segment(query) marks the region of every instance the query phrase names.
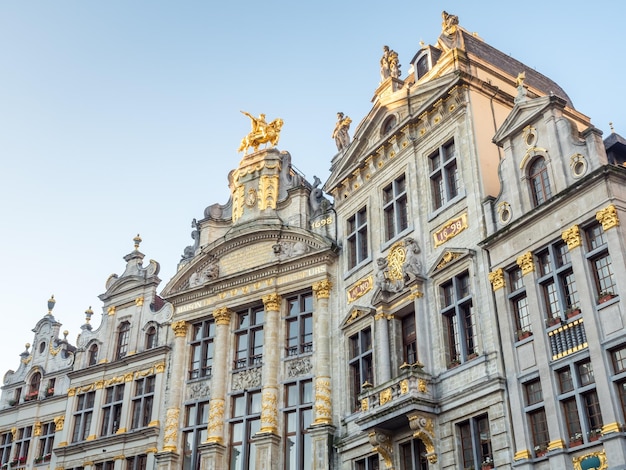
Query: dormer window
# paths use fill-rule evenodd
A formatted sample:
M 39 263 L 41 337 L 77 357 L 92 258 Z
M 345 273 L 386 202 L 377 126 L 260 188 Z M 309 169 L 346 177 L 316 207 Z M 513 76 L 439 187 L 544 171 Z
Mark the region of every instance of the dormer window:
M 88 352 L 88 365 L 91 366 L 96 365 L 98 361 L 98 345 L 96 344 L 92 344 L 89 349 Z
M 420 57 L 417 61 L 415 67 L 416 77 L 418 80 L 422 77 L 430 70 L 429 56 L 427 53 Z

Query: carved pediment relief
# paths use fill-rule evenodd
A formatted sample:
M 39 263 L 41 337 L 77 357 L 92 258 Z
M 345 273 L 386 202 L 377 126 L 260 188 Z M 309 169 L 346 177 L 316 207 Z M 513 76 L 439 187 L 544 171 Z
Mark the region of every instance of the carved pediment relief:
M 434 276 L 444 271 L 460 262 L 475 253 L 471 250 L 458 248 L 450 248 L 443 251 L 441 255 L 438 257 L 429 270 L 428 277 Z
M 373 316 L 375 312 L 374 308 L 355 305 L 350 310 L 343 320 L 341 324 L 342 329 L 346 328 L 356 322 L 360 321 L 365 318 L 371 315 Z

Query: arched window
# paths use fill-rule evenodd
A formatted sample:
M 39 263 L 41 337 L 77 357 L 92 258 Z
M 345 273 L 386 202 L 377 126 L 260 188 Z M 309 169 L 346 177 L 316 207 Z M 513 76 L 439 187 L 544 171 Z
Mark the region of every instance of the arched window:
M 156 347 L 157 343 L 157 331 L 155 327 L 151 326 L 147 329 L 145 339 L 145 349 L 147 350 Z
M 384 136 L 389 134 L 394 128 L 396 126 L 397 120 L 395 116 L 389 116 L 384 122 L 382 128 L 382 135 Z
M 539 157 L 534 160 L 529 169 L 529 177 L 534 206 L 537 206 L 543 203 L 551 197 L 550 181 L 549 180 L 548 171 L 544 157 Z
M 38 394 L 41 382 L 41 375 L 38 371 L 32 375 L 32 376 L 30 380 L 29 389 L 29 394 L 27 395 L 36 395 Z
M 118 332 L 116 355 L 116 359 L 120 359 L 124 357 L 128 354 L 129 339 L 130 327 L 130 322 L 124 322 L 119 325 Z
M 425 75 L 429 70 L 429 57 L 426 53 L 426 55 L 422 56 L 417 62 L 415 67 L 417 75 L 417 79 L 419 79 Z
M 96 365 L 98 361 L 98 345 L 96 344 L 92 344 L 89 349 L 88 352 L 88 364 L 89 366 Z

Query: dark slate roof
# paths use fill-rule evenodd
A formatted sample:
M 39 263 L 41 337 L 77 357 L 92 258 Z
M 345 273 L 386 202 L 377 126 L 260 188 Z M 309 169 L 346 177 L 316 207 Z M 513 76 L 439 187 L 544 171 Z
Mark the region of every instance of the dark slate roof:
M 464 47 L 467 52 L 477 56 L 501 69 L 516 78 L 520 72 L 525 71 L 525 77 L 524 84 L 528 85 L 541 91 L 547 95 L 553 94 L 564 99 L 569 107 L 573 108 L 573 104 L 564 90 L 552 80 L 547 77 L 510 56 L 496 49 L 462 28 L 458 28 L 463 37 Z

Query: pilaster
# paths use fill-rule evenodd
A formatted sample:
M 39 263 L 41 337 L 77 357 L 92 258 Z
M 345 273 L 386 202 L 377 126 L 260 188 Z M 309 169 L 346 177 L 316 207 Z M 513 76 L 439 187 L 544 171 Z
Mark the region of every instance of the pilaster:
M 215 310 L 213 314 L 216 325 L 216 331 L 214 353 L 214 366 L 212 370 L 211 387 L 211 397 L 209 410 L 207 443 L 223 444 L 224 436 L 224 416 L 226 385 L 226 376 L 229 369 L 227 361 L 229 346 L 229 328 L 232 311 L 225 307 L 222 307 Z
M 262 298 L 265 308 L 265 317 L 264 336 L 265 344 L 270 346 L 263 349 L 263 366 L 262 375 L 263 379 L 261 421 L 259 434 L 267 433 L 278 434 L 278 386 L 277 388 L 280 348 L 276 346 L 281 343 L 279 341 L 280 315 L 281 297 L 276 293 L 267 295 Z
M 170 385 L 171 387 L 167 406 L 163 448 L 163 452 L 177 452 L 180 411 L 179 404 L 181 403 L 182 389 L 184 381 L 183 374 L 185 369 L 184 364 L 186 341 L 188 326 L 184 321 L 177 321 L 171 325 L 175 335 L 172 357 L 171 380 Z

